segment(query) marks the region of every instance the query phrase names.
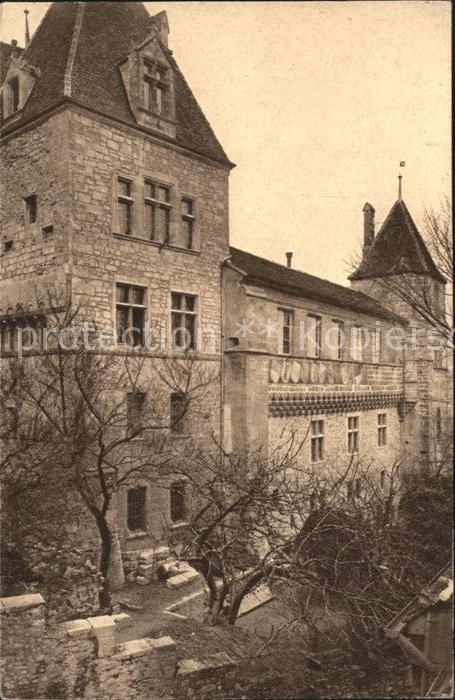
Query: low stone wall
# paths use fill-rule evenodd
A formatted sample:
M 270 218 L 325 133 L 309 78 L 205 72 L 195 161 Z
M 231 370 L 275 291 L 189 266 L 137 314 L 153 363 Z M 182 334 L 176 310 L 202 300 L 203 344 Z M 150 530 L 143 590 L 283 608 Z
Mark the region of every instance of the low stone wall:
M 145 700 L 158 697 L 164 700 L 223 699 L 259 697 L 265 693 L 267 697 L 280 697 L 280 681 L 278 677 L 270 678 L 266 672 L 269 666 L 266 658 L 235 660 L 223 652 L 204 658 L 178 660 L 176 644 L 170 636 L 157 639 L 144 638 L 122 643 L 117 643 L 117 630 L 128 624 L 129 616 L 124 613 L 109 616 L 103 615 L 52 625 L 46 624 L 46 604 L 40 593 L 0 599 L 0 612 L 2 632 L 2 649 L 1 662 L 2 692 L 4 697 L 39 700 L 47 698 L 86 698 L 90 700 L 120 700 L 126 697 L 133 700 Z

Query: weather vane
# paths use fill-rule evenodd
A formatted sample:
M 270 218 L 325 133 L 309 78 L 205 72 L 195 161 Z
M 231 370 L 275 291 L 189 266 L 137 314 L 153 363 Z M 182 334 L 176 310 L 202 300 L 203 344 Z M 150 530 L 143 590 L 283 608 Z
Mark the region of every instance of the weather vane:
M 400 173 L 398 176 L 398 200 L 400 200 L 401 202 L 402 196 L 402 176 Z M 400 168 L 405 167 L 405 161 L 400 161 Z

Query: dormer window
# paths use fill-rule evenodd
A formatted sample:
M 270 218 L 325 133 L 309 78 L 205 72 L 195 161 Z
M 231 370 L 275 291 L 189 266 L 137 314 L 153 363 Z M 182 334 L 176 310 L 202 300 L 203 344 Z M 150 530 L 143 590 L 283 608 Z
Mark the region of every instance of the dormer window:
M 10 108 L 9 113 L 15 113 L 19 108 L 20 91 L 19 90 L 19 80 L 17 76 L 16 76 L 9 80 L 8 85 L 9 98 Z
M 169 76 L 169 69 L 158 62 L 144 61 L 144 70 L 143 79 L 145 108 L 149 111 L 164 116 L 169 116 L 169 93 L 170 89 Z

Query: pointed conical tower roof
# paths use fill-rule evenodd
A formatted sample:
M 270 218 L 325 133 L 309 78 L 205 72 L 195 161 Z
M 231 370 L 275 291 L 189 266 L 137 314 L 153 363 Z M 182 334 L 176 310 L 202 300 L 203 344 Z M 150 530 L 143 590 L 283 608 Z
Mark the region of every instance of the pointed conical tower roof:
M 436 266 L 403 200 L 399 198 L 393 206 L 373 242 L 369 247 L 359 267 L 348 279 L 357 280 L 380 278 L 392 275 L 410 273 L 429 276 L 441 282 L 446 281 Z
M 39 77 L 23 109 L 4 125 L 3 132 L 7 133 L 35 119 L 66 100 L 131 125 L 138 126 L 130 108 L 123 84 L 119 66 L 131 50 L 150 35 L 155 22 L 141 2 L 53 2 L 22 55 L 27 63 L 39 69 Z M 174 73 L 176 108 L 176 143 L 197 153 L 227 164 L 231 164 L 183 76 L 171 52 L 162 45 Z

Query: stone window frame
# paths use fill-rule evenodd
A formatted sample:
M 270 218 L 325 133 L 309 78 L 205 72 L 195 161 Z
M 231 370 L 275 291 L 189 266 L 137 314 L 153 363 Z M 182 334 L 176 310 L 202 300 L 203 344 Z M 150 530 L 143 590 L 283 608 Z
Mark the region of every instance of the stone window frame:
M 171 119 L 174 117 L 171 103 L 172 97 L 172 90 L 171 67 L 155 57 L 150 57 L 142 56 L 141 59 L 141 93 L 143 106 L 145 111 L 165 119 Z M 147 89 L 149 90 L 158 88 L 163 95 L 160 101 L 164 108 L 159 110 L 150 107 L 150 96 L 151 92 L 149 92 L 149 99 L 147 104 L 146 89 L 146 85 L 151 85 L 152 87 Z M 159 69 L 167 75 L 164 79 L 155 76 L 147 72 L 148 67 L 152 69 Z
M 22 345 L 30 346 L 30 342 L 24 342 L 23 331 L 30 331 L 35 334 L 38 345 L 37 351 L 41 351 L 43 344 L 43 328 L 45 324 L 45 318 L 43 314 L 25 313 L 21 313 L 4 318 L 0 321 L 0 349 L 2 355 L 17 355 L 18 351 L 18 336 L 19 328 L 22 332 Z
M 113 286 L 113 320 L 114 318 L 113 339 L 114 343 L 118 348 L 139 347 L 145 348 L 144 337 L 142 338 L 143 344 L 131 346 L 125 343 L 118 342 L 117 315 L 117 306 L 120 305 L 137 306 L 145 309 L 144 310 L 143 337 L 146 331 L 149 320 L 150 309 L 149 296 L 149 288 L 143 281 L 139 281 L 121 278 L 115 280 Z M 144 304 L 130 304 L 127 302 L 118 302 L 117 297 L 117 286 L 124 286 L 140 288 L 144 289 Z
M 174 391 L 170 393 L 169 400 L 169 418 L 170 416 L 169 429 L 173 435 L 181 436 L 185 434 L 184 418 L 186 414 L 187 397 L 183 391 Z M 179 410 L 174 410 L 179 406 Z M 184 403 L 185 407 L 183 408 Z
M 338 318 L 332 318 L 332 322 L 333 326 L 337 331 L 337 345 L 335 349 L 336 351 L 336 360 L 344 360 L 344 351 L 346 346 L 345 337 L 345 322 Z
M 347 416 L 347 450 L 348 454 L 353 455 L 359 454 L 360 450 L 360 434 L 361 424 L 360 417 L 361 419 L 360 413 L 352 413 Z M 352 420 L 356 421 L 353 426 L 350 422 Z M 351 440 L 351 435 L 354 436 Z
M 143 430 L 144 405 L 146 398 L 146 393 L 142 391 L 136 390 L 127 393 L 126 398 L 126 433 L 129 438 L 136 430 Z M 143 438 L 143 431 L 133 439 L 137 440 Z
M 20 89 L 20 81 L 19 76 L 17 73 L 7 80 L 5 87 L 7 88 L 6 93 L 5 108 L 5 118 L 17 113 L 20 109 L 21 98 Z M 15 86 L 13 89 L 13 85 Z
M 312 416 L 310 422 L 310 456 L 311 464 L 318 464 L 323 462 L 325 458 L 325 418 L 322 416 Z M 316 431 L 313 431 L 313 425 L 316 425 Z
M 112 185 L 112 233 L 115 237 L 160 248 L 175 250 L 192 255 L 200 255 L 199 200 L 197 196 L 180 187 L 178 179 L 170 174 L 147 168 L 143 168 L 134 174 L 118 171 L 113 174 Z M 169 189 L 170 199 L 168 203 L 170 212 L 168 241 L 152 240 L 146 229 L 146 217 L 145 207 L 147 182 Z M 133 197 L 131 234 L 123 234 L 119 232 L 117 183 L 119 179 L 131 182 Z M 181 205 L 182 199 L 191 200 L 193 204 L 194 218 L 193 243 L 192 249 L 187 247 L 183 244 Z
M 382 333 L 382 329 L 377 325 L 371 332 L 371 362 L 374 364 L 381 364 Z
M 186 501 L 186 495 L 188 479 L 181 477 L 170 482 L 169 489 L 169 509 L 170 521 L 174 526 L 180 524 L 185 523 L 188 511 L 188 507 Z M 176 514 L 176 505 L 180 506 L 178 511 Z M 177 495 L 178 499 L 173 498 L 173 494 Z M 176 487 L 180 487 L 181 490 L 176 490 Z
M 359 324 L 355 324 L 351 326 L 351 341 L 350 345 L 351 355 L 350 359 L 355 362 L 364 362 L 363 351 L 363 345 L 364 333 L 365 329 Z
M 171 351 L 179 353 L 188 351 L 193 352 L 200 351 L 200 345 L 199 332 L 201 320 L 201 306 L 200 293 L 188 290 L 184 290 L 174 287 L 170 290 L 169 299 L 169 340 Z M 189 314 L 195 318 L 192 346 L 185 350 L 184 348 L 180 349 L 174 345 L 173 338 L 173 315 L 177 313 L 183 315 Z M 180 295 L 183 297 L 189 297 L 194 298 L 195 302 L 195 312 L 188 311 L 184 309 L 181 310 L 173 307 L 173 295 Z
M 346 481 L 347 498 L 352 500 L 356 498 L 360 498 L 362 494 L 362 477 L 357 477 Z
M 142 229 L 146 239 L 162 245 L 169 246 L 172 240 L 171 237 L 173 214 L 173 210 L 175 202 L 175 197 L 172 185 L 155 178 L 144 176 L 143 181 L 143 212 L 144 216 L 142 224 Z M 147 217 L 146 215 L 147 207 L 153 208 L 153 219 L 156 220 L 156 209 L 162 209 L 168 213 L 166 234 L 162 240 L 156 237 L 152 237 L 152 232 L 146 230 L 146 225 Z M 168 192 L 168 200 L 161 200 L 156 196 L 147 196 L 147 187 L 157 188 Z
M 136 218 L 135 195 L 136 185 L 134 177 L 121 173 L 116 173 L 114 177 L 114 192 L 115 212 L 113 229 L 114 227 L 114 233 L 126 238 L 133 238 L 136 232 Z M 120 212 L 119 205 L 123 204 L 129 207 L 129 229 L 127 233 L 120 232 Z M 127 183 L 130 187 L 130 194 L 128 195 L 120 192 L 119 183 Z
M 23 197 L 24 203 L 24 218 L 26 226 L 32 226 L 38 223 L 39 213 L 39 204 L 37 192 L 33 192 Z
M 147 517 L 149 509 L 149 490 L 146 484 L 137 484 L 126 489 L 126 493 L 125 498 L 126 502 L 125 513 L 126 526 L 129 538 L 147 535 Z M 130 527 L 131 521 L 130 515 L 130 506 L 136 508 L 141 500 L 141 522 L 138 524 L 141 526 L 135 529 Z M 135 492 L 141 495 L 140 499 L 136 499 L 136 503 L 133 503 L 133 498 L 130 498 L 130 494 Z M 138 514 L 131 514 L 133 516 Z
M 314 355 L 309 355 L 308 351 L 310 344 L 310 337 L 309 335 L 311 327 L 308 323 L 307 342 L 307 352 L 308 356 L 312 359 L 321 359 L 323 354 L 322 341 L 322 315 L 315 313 L 311 312 L 307 314 L 307 319 L 311 319 L 315 322 L 314 325 L 314 329 L 315 331 L 313 344 L 314 348 Z
M 182 192 L 180 195 L 180 232 L 183 250 L 199 250 L 198 212 L 198 199 L 193 195 L 187 194 Z M 185 245 L 183 238 L 184 221 L 191 221 L 192 224 L 191 229 L 191 246 Z M 183 213 L 183 202 L 191 203 L 191 213 Z
M 377 445 L 379 449 L 387 448 L 388 436 L 388 431 L 387 412 L 379 412 L 377 415 Z
M 279 340 L 280 346 L 278 350 L 280 354 L 288 356 L 292 355 L 294 347 L 295 325 L 295 313 L 293 308 L 283 306 L 278 308 L 280 319 L 280 331 Z M 285 339 L 285 332 L 286 328 L 289 332 L 289 337 Z M 291 322 L 285 323 L 287 314 L 290 321 Z M 286 344 L 288 345 L 288 350 L 284 349 Z

